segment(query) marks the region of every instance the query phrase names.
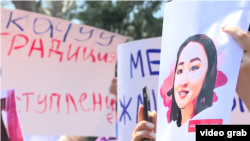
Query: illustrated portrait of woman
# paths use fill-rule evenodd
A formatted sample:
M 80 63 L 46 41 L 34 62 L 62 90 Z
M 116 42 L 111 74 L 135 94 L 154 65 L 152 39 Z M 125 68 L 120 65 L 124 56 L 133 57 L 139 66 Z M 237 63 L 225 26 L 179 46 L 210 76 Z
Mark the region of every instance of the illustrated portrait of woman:
M 216 48 L 212 40 L 207 36 L 202 34 L 198 34 L 188 38 L 180 47 L 177 54 L 177 60 L 175 66 L 173 85 L 169 91 L 167 92 L 167 96 L 172 96 L 172 103 L 170 117 L 170 121 L 176 121 L 178 127 L 179 127 L 200 112 L 207 108 L 212 106 L 213 97 L 214 93 L 213 91 L 215 87 L 217 72 L 217 53 Z

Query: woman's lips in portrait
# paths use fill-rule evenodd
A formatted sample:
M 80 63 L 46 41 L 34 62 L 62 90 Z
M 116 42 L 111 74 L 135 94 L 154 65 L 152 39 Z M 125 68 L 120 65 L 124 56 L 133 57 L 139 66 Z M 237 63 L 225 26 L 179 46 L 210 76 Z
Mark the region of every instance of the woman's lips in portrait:
M 185 98 L 186 96 L 189 92 L 190 91 L 182 90 L 180 92 L 179 90 L 179 95 L 181 98 Z

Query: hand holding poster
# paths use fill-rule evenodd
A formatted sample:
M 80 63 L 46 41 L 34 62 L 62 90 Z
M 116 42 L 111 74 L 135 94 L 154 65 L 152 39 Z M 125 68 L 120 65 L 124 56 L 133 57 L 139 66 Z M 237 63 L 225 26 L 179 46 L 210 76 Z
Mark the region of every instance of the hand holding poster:
M 115 136 L 115 97 L 109 93 L 109 86 L 114 75 L 117 45 L 126 41 L 128 37 L 116 34 L 89 26 L 85 25 L 78 25 L 59 19 L 39 14 L 32 13 L 19 10 L 9 10 L 1 8 L 1 31 L 2 89 L 15 89 L 19 114 L 22 128 L 24 134 L 62 135 L 63 134 L 69 135 L 90 136 Z
M 164 140 L 174 141 L 183 140 L 195 140 L 195 125 L 204 124 L 229 124 L 230 120 L 231 108 L 236 86 L 240 63 L 243 51 L 235 41 L 229 37 L 221 30 L 221 26 L 225 25 L 234 25 L 246 32 L 249 25 L 248 13 L 250 8 L 249 2 L 231 2 L 197 1 L 187 2 L 181 1 L 174 1 L 166 4 L 165 9 L 162 43 L 161 60 L 159 82 L 158 112 L 157 119 L 157 141 Z

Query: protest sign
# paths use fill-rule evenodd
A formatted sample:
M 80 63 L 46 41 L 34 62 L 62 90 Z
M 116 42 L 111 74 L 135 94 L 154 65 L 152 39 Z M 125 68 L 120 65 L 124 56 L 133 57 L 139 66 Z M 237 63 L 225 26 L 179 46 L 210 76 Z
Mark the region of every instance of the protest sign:
M 158 74 L 159 69 L 160 65 L 157 64 L 160 57 L 160 53 L 161 37 L 157 37 L 159 38 L 154 38 L 142 40 L 126 43 L 119 45 L 118 50 L 118 57 L 119 55 L 118 64 L 118 97 L 117 101 L 118 107 L 118 137 L 119 141 L 126 141 L 132 139 L 132 134 L 138 122 L 137 121 L 138 116 L 137 116 L 139 105 L 143 103 L 142 94 L 142 87 L 143 85 L 147 86 L 150 90 L 150 95 L 149 93 L 150 100 L 149 105 L 151 111 L 156 110 L 157 112 L 157 106 L 155 102 L 159 96 L 156 92 L 158 88 L 159 72 Z M 250 114 L 247 109 L 245 105 L 235 92 L 235 97 L 233 101 L 233 105 L 230 105 L 229 108 L 232 108 L 232 116 L 231 114 L 230 124 L 250 124 Z M 151 73 L 156 71 L 157 73 Z
M 16 109 L 16 100 L 14 90 L 4 90 L 6 91 L 1 91 L 1 103 L 3 107 L 1 110 L 1 118 L 3 118 L 3 124 L 5 124 L 0 126 L 4 126 L 6 129 L 10 140 L 13 141 L 24 141 L 21 129 L 19 120 Z
M 204 124 L 230 124 L 231 108 L 236 86 L 243 51 L 239 45 L 220 28 L 224 25 L 234 25 L 246 32 L 249 25 L 249 11 L 250 7 L 249 2 L 244 2 L 236 1 L 232 2 L 198 1 L 173 1 L 165 5 L 161 55 L 161 60 L 158 91 L 160 93 L 158 97 L 157 128 L 156 141 L 167 140 L 171 141 L 188 140 L 195 140 L 195 125 Z
M 1 8 L 1 29 L 2 89 L 15 89 L 20 120 L 22 128 L 24 134 L 62 135 L 97 136 L 115 136 L 115 97 L 109 93 L 109 87 L 114 76 L 117 50 L 117 45 L 126 41 L 128 37 L 116 34 L 86 25 L 78 25 L 60 19 L 47 16 L 19 10 L 10 10 Z
M 148 97 L 149 97 L 148 105 L 149 110 L 153 110 L 157 111 L 157 97 L 158 81 L 160 57 L 161 37 L 157 37 L 159 38 L 155 38 L 140 40 L 126 43 L 118 46 L 118 92 L 117 102 L 118 112 L 118 137 L 119 141 L 126 141 L 131 140 L 131 135 L 135 127 L 138 122 L 138 115 L 137 115 L 140 104 L 143 104 L 142 87 L 146 85 L 149 91 Z

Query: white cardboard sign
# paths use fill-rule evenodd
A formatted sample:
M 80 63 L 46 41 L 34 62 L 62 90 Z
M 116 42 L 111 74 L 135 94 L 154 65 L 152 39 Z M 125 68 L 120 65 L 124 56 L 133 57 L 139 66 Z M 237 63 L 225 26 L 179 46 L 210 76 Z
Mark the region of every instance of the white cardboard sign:
M 117 101 L 118 113 L 118 137 L 119 141 L 126 141 L 131 140 L 131 135 L 135 127 L 138 122 L 138 115 L 137 115 L 140 104 L 143 104 L 142 87 L 146 85 L 150 92 L 148 95 L 149 99 L 148 106 L 149 104 L 149 110 L 157 110 L 157 97 L 158 81 L 159 69 L 160 57 L 161 37 L 157 37 L 159 38 L 154 38 L 135 41 L 122 44 L 118 46 L 118 96 Z
M 85 25 L 78 25 L 60 19 L 47 16 L 19 10 L 10 10 L 1 8 L 1 31 L 2 89 L 15 89 L 20 120 L 22 128 L 24 134 L 62 135 L 97 136 L 116 136 L 115 123 L 115 97 L 109 93 L 109 87 L 114 74 L 117 52 L 117 45 L 126 41 L 128 37 L 116 34 L 93 27 Z

